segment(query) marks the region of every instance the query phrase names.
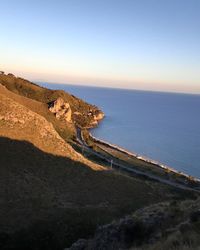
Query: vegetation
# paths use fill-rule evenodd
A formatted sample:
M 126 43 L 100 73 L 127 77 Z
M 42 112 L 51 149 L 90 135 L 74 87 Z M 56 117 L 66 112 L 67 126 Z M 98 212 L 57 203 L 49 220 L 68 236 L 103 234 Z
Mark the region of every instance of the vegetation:
M 198 249 L 200 242 L 199 236 L 200 228 L 200 214 L 199 210 L 200 206 L 200 200 L 199 198 L 194 201 L 190 200 L 179 202 L 174 201 L 170 202 L 159 203 L 137 211 L 131 215 L 125 217 L 125 218 L 115 221 L 110 224 L 99 227 L 92 239 L 83 241 L 83 240 L 77 242 L 73 244 L 70 250 L 78 250 L 82 249 L 87 250 L 97 249 L 95 250 L 105 249 L 103 250 L 118 249 L 143 250 L 165 250 Z
M 49 103 L 55 100 L 59 97 L 63 98 L 63 100 L 69 103 L 73 112 L 73 113 L 78 112 L 79 115 L 74 115 L 74 121 L 78 126 L 83 127 L 90 127 L 91 125 L 92 117 L 87 115 L 92 111 L 94 114 L 98 109 L 95 105 L 91 105 L 80 99 L 62 90 L 51 90 L 40 86 L 36 84 L 24 79 L 20 77 L 16 77 L 11 74 L 11 75 L 2 74 L 1 76 L 0 74 L 0 83 L 6 87 L 6 88 L 14 93 L 45 104 Z M 40 112 L 40 109 L 38 109 L 38 112 Z
M 90 105 L 81 100 L 62 91 L 48 90 L 21 78 L 10 75 L 1 74 L 0 79 L 0 150 L 1 154 L 0 161 L 0 202 L 1 206 L 0 221 L 0 249 L 4 250 L 13 249 L 49 250 L 64 249 L 80 238 L 91 238 L 98 226 L 109 223 L 146 206 L 165 201 L 189 199 L 195 199 L 196 195 L 191 192 L 181 191 L 143 178 L 130 177 L 124 174 L 109 170 L 104 166 L 87 159 L 76 151 L 76 145 L 73 149 L 69 143 L 76 138 L 75 124 L 81 126 L 89 126 L 91 121 L 86 114 L 90 110 L 99 110 L 94 106 Z M 79 112 L 83 122 L 75 119 L 72 123 L 65 123 L 57 119 L 48 109 L 48 103 L 54 100 L 59 96 L 69 103 L 73 112 Z M 193 214 L 193 222 L 199 217 Z

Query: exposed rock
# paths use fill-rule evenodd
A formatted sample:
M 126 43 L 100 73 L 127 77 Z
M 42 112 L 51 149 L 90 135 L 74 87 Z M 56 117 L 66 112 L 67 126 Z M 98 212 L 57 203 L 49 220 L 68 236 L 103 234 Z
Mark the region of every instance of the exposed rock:
M 4 75 L 4 71 L 0 71 L 0 75 Z
M 92 124 L 93 121 L 96 120 L 99 122 L 102 116 L 102 115 L 99 116 L 98 114 L 103 112 L 99 110 L 99 108 L 84 101 L 62 90 L 53 90 L 47 89 L 20 77 L 16 77 L 9 75 L 1 73 L 0 76 L 0 83 L 4 85 L 9 90 L 18 94 L 42 103 L 46 104 L 48 103 L 50 107 L 54 106 L 54 102 L 60 97 L 67 103 L 69 104 L 72 111 L 72 118 L 71 116 L 72 123 L 70 122 L 66 123 L 66 127 L 65 130 L 70 130 L 68 134 L 72 134 L 72 130 L 73 122 L 77 127 L 84 128 L 90 128 L 96 126 L 96 123 Z M 70 108 L 66 115 L 68 120 L 70 121 Z M 50 115 L 50 120 L 53 117 Z M 75 136 L 75 131 L 72 135 Z M 59 114 L 64 118 L 63 115 Z M 55 115 L 56 117 L 60 115 Z M 56 121 L 59 123 L 61 121 Z M 66 132 L 62 134 L 67 134 Z M 67 119 L 63 119 L 63 121 L 65 120 Z
M 90 121 L 89 127 L 88 125 L 87 128 L 92 128 L 97 126 L 100 121 L 104 118 L 104 113 L 100 110 L 95 107 L 93 108 L 95 109 L 90 109 L 88 113 L 87 114 L 88 121 L 89 119 Z
M 88 160 L 74 150 L 57 132 L 54 127 L 52 123 L 47 121 L 44 117 L 38 114 L 27 107 L 19 103 L 14 99 L 16 95 L 11 93 L 0 84 L 0 137 L 6 137 L 18 140 L 23 140 L 28 141 L 44 152 L 57 155 L 58 156 L 63 156 L 73 160 L 78 161 L 85 164 L 95 170 L 102 170 L 105 169 L 101 166 L 93 163 Z M 21 100 L 26 98 L 21 97 Z
M 56 118 L 60 120 L 63 119 L 67 121 L 68 122 L 72 122 L 71 115 L 72 117 L 72 113 L 71 108 L 68 102 L 65 102 L 60 96 L 58 99 L 50 103 L 49 104 L 49 110 L 53 113 L 55 114 Z
M 90 110 L 87 115 L 90 117 L 92 117 L 94 121 L 99 121 L 103 119 L 104 118 L 104 114 L 101 110 L 97 109 L 95 110 Z
M 94 119 L 98 121 L 99 121 L 103 119 L 104 117 L 104 113 L 102 111 L 98 110 L 95 112 Z

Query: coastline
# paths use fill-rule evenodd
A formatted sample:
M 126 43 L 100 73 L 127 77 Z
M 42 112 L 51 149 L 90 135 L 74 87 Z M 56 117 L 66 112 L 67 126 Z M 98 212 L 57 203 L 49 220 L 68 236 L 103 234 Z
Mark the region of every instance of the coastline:
M 181 171 L 179 171 L 174 168 L 161 163 L 160 162 L 149 158 L 138 154 L 134 152 L 131 152 L 119 146 L 105 141 L 101 139 L 97 138 L 94 136 L 89 132 L 90 137 L 95 141 L 99 143 L 103 144 L 108 147 L 113 148 L 130 156 L 137 158 L 137 159 L 154 165 L 161 168 L 162 169 L 166 171 L 170 171 L 171 172 L 179 175 L 194 181 L 200 183 L 200 179 L 196 177 L 189 175 Z
M 193 125 L 190 128 L 190 124 L 186 125 L 189 120 L 184 112 L 180 112 L 181 113 L 180 118 L 175 121 L 168 122 L 177 112 L 178 109 L 184 111 L 187 107 L 186 103 L 190 104 L 188 111 L 192 108 L 193 102 L 199 101 L 193 98 L 179 96 L 178 98 L 166 92 L 165 99 L 157 93 L 150 93 L 139 94 L 134 91 L 130 93 L 113 91 L 107 92 L 102 88 L 98 90 L 92 87 L 84 87 L 80 88 L 75 86 L 71 87 L 60 85 L 57 89 L 62 89 L 82 98 L 92 104 L 93 103 L 105 112 L 106 118 L 104 121 L 103 126 L 96 124 L 92 124 L 81 127 L 86 128 L 96 137 L 112 144 L 115 144 L 124 149 L 140 157 L 165 167 L 173 169 L 178 172 L 200 179 L 199 172 L 199 157 L 198 153 L 199 141 L 199 126 Z M 155 100 L 155 103 L 162 105 L 166 103 L 164 115 L 165 118 L 161 119 L 162 123 L 159 124 L 154 120 L 162 118 L 160 111 L 161 110 L 151 105 L 151 100 Z M 149 107 L 152 111 L 147 119 L 148 113 L 142 112 L 145 105 L 140 106 L 140 100 L 142 101 L 144 97 L 150 102 Z M 132 100 L 134 100 L 133 117 L 131 119 L 131 111 L 127 105 Z M 123 111 L 125 115 L 130 114 L 130 119 L 126 122 L 125 116 L 123 119 Z M 158 116 L 153 119 L 150 117 L 154 116 L 154 110 Z M 97 130 L 92 131 L 90 128 L 94 128 L 98 126 Z M 150 123 L 149 126 L 145 125 L 148 119 Z M 119 97 L 122 103 L 118 105 L 118 99 Z M 120 108 L 122 105 L 126 108 L 124 111 Z M 192 114 L 190 118 L 195 119 L 193 116 L 193 112 L 188 112 Z M 198 118 L 195 124 L 199 124 L 200 120 Z M 57 85 L 56 84 L 51 87 L 55 89 Z M 133 136 L 130 130 L 133 129 Z M 175 105 L 177 101 L 177 109 Z M 110 98 L 107 97 L 111 94 Z M 135 143 L 133 144 L 132 139 Z
M 77 141 L 81 146 L 83 154 L 84 151 L 89 153 L 89 157 L 95 156 L 97 164 L 98 163 L 103 161 L 107 163 L 107 168 L 111 170 L 118 170 L 121 172 L 130 176 L 138 176 L 138 178 L 143 178 L 148 179 L 176 188 L 184 190 L 189 191 L 200 193 L 200 182 L 199 180 L 187 175 L 178 173 L 176 170 L 164 168 L 157 164 L 148 160 L 142 159 L 136 155 L 130 152 L 126 152 L 126 150 L 119 147 L 115 145 L 110 144 L 95 138 L 90 134 L 88 130 L 83 130 L 79 128 L 77 130 Z M 122 153 L 126 159 L 122 159 L 121 157 Z M 86 133 L 82 133 L 87 131 L 87 137 L 85 137 Z M 91 140 L 93 140 L 93 144 L 91 146 Z M 88 135 L 90 141 L 88 144 Z M 133 161 L 130 164 L 130 158 Z
M 113 149 L 126 155 L 136 159 L 141 162 L 138 165 L 143 165 L 141 164 L 142 161 L 144 166 L 147 162 L 149 166 L 146 168 L 142 166 L 142 170 L 146 173 L 147 172 L 151 172 L 150 166 L 153 170 L 153 175 L 163 175 L 163 173 L 168 174 L 168 176 L 162 177 L 166 179 L 167 177 L 172 178 L 172 175 L 174 175 L 173 178 L 179 178 L 177 179 L 183 183 L 184 181 L 186 185 L 193 183 L 194 184 L 195 183 L 200 185 L 200 179 L 198 178 L 181 171 L 179 171 L 172 167 L 155 160 L 139 154 L 135 152 L 127 150 L 126 148 L 122 148 L 121 146 L 117 145 L 111 143 L 98 138 L 97 138 L 90 133 L 90 129 L 93 129 L 98 128 L 99 123 L 103 120 L 105 115 L 103 111 L 101 110 L 96 106 L 94 106 L 96 111 L 87 113 L 87 117 L 89 121 L 87 125 L 81 126 L 79 124 L 75 123 L 75 124 L 77 128 L 78 126 L 81 131 L 83 130 L 88 131 L 89 136 L 93 141 L 94 142 L 99 143 L 103 145 L 108 148 Z M 88 146 L 85 139 L 83 138 L 82 138 L 84 142 L 83 146 Z M 118 158 L 111 154 L 110 156 L 115 158 L 117 159 Z M 137 165 L 136 168 L 140 171 L 141 169 Z M 135 167 L 133 163 L 133 168 Z

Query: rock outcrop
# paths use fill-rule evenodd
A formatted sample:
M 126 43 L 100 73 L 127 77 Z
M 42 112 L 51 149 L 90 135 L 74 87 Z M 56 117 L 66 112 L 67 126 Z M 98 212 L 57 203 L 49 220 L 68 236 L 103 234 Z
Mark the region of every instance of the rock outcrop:
M 93 120 L 98 122 L 99 121 L 103 119 L 105 115 L 104 114 L 101 110 L 97 109 L 93 110 L 90 110 L 87 115 L 90 117 L 92 117 Z
M 0 84 L 0 137 L 2 136 L 14 139 L 21 140 L 25 140 L 31 142 L 41 150 L 45 152 L 55 154 L 61 156 L 67 157 L 78 162 L 81 162 L 85 164 L 95 170 L 103 170 L 104 168 L 87 160 L 80 154 L 73 149 L 59 134 L 55 129 L 52 123 L 47 121 L 43 116 L 31 110 L 30 107 L 35 106 L 39 108 L 42 106 L 36 106 L 37 102 L 29 100 L 30 102 L 29 104 L 26 97 L 20 97 L 20 101 L 18 100 L 17 95 L 7 90 L 4 86 Z M 59 113 L 59 109 L 57 112 L 56 105 L 54 111 Z
M 103 119 L 104 117 L 104 113 L 102 111 L 98 110 L 96 110 L 94 115 L 94 119 L 97 121 L 99 121 Z
M 66 120 L 66 122 L 72 122 L 72 113 L 71 108 L 68 102 L 66 102 L 60 97 L 58 98 L 54 101 L 49 103 L 49 110 L 53 113 L 54 113 L 57 119 L 62 120 Z
M 87 127 L 89 128 L 96 127 L 98 124 L 104 117 L 105 116 L 103 112 L 97 108 L 93 108 L 95 109 L 90 109 L 88 113 L 87 112 L 87 116 L 90 121 L 90 126 Z
M 34 83 L 24 79 L 20 77 L 16 77 L 10 73 L 6 74 L 2 71 L 0 74 L 0 83 L 6 87 L 9 90 L 19 95 L 39 102 L 45 104 L 45 110 L 48 103 L 51 110 L 56 110 L 54 103 L 58 106 L 65 104 L 64 107 L 60 108 L 54 113 L 56 118 L 54 123 L 65 123 L 65 132 L 59 131 L 63 134 L 67 135 L 66 134 L 70 135 L 70 138 L 76 136 L 73 126 L 74 125 L 81 128 L 91 128 L 97 126 L 100 121 L 104 115 L 102 111 L 97 107 L 86 102 L 62 90 L 51 90 L 40 86 Z M 47 114 L 52 123 L 52 115 Z M 57 129 L 61 128 L 59 124 L 56 128 Z M 37 110 L 40 111 L 40 109 Z

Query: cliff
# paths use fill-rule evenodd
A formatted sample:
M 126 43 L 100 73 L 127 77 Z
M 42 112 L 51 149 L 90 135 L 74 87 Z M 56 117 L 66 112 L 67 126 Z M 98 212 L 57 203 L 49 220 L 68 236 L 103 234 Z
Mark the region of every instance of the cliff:
M 6 88 L 14 93 L 28 98 L 39 102 L 45 104 L 49 104 L 56 101 L 59 98 L 63 99 L 64 102 L 69 104 L 72 112 L 71 116 L 72 120 L 75 125 L 84 128 L 95 127 L 98 123 L 104 116 L 103 112 L 93 105 L 89 104 L 82 100 L 61 90 L 52 90 L 42 87 L 20 77 L 16 77 L 11 74 L 5 75 L 7 74 L 0 74 L 0 83 L 6 87 Z

